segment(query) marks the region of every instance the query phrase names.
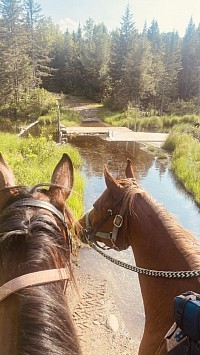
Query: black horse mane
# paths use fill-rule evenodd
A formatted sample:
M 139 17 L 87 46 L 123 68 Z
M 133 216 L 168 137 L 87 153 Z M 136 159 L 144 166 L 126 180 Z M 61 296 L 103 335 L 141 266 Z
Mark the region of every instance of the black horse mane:
M 11 207 L 0 216 L 0 264 L 1 272 L 0 279 L 2 284 L 10 280 L 26 273 L 48 269 L 67 267 L 70 268 L 70 254 L 68 236 L 66 241 L 63 234 L 63 226 L 61 222 L 51 214 L 44 210 L 43 214 L 33 213 L 34 208 L 20 207 L 22 208 Z M 65 281 L 57 281 L 59 282 L 50 283 L 39 286 L 28 287 L 9 297 L 5 302 L 12 302 L 13 297 L 17 298 L 19 306 L 19 315 L 17 331 L 17 354 L 22 355 L 53 355 L 81 354 L 77 337 L 67 304 L 66 297 L 64 294 Z M 28 192 L 23 194 L 28 197 Z M 70 213 L 68 218 L 72 219 Z

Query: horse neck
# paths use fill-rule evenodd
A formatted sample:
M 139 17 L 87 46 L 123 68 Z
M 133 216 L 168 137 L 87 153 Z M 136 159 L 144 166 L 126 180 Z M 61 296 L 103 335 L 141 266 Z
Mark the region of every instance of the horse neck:
M 128 226 L 127 226 L 129 242 L 133 250 L 137 266 L 147 269 L 174 271 L 200 269 L 200 246 L 192 235 L 177 223 L 167 211 L 150 199 L 145 194 L 141 194 L 135 197 L 128 215 Z M 199 293 L 200 289 L 199 278 L 179 279 L 173 279 L 139 275 L 139 279 L 142 295 L 145 313 L 145 328 L 139 354 L 155 354 L 163 338 L 174 322 L 173 308 L 174 298 L 184 292 L 191 290 Z
M 169 270 L 173 268 L 178 270 L 200 268 L 200 261 L 196 254 L 200 254 L 200 245 L 191 233 L 183 228 L 170 214 L 169 212 L 151 198 L 145 193 L 141 193 L 136 195 L 132 201 L 132 205 L 129 209 L 128 224 L 128 231 L 130 244 L 134 252 L 135 257 L 140 266 L 155 269 L 161 267 L 165 270 Z
M 128 232 L 129 241 L 132 248 L 137 266 L 147 269 L 171 271 L 192 270 L 200 269 L 200 245 L 191 233 L 187 231 L 161 206 L 144 193 L 136 195 L 129 213 Z M 154 309 L 156 303 L 158 308 L 162 308 L 164 303 L 168 304 L 170 316 L 171 314 L 171 309 L 174 297 L 189 290 L 200 292 L 199 278 L 192 278 L 180 280 L 139 275 L 139 279 L 145 308 L 146 315 L 151 314 L 151 309 Z
M 16 297 L 11 296 L 11 297 L 5 300 L 0 305 L 0 347 L 2 350 L 4 355 L 17 355 L 17 351 L 16 347 L 17 341 L 18 317 L 19 311 L 18 303 Z

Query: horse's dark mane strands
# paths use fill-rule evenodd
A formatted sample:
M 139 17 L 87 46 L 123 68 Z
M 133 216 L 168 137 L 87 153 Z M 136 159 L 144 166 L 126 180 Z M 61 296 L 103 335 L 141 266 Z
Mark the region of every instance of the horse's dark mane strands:
M 22 290 L 18 292 L 20 307 L 18 343 L 18 354 L 42 354 L 43 350 L 47 354 L 64 354 L 63 349 L 69 348 L 71 335 L 70 322 L 66 325 L 66 319 L 68 319 L 68 313 L 64 299 L 65 295 L 62 294 L 63 286 L 63 281 L 44 285 L 40 287 L 33 287 Z M 0 231 L 11 224 L 13 232 L 11 230 L 1 237 L 0 242 L 0 259 L 3 263 L 0 268 L 5 268 L 4 275 L 9 268 L 13 254 L 7 259 L 7 243 L 10 250 L 15 249 L 19 257 L 23 247 L 23 252 L 25 259 L 20 265 L 17 276 L 42 269 L 46 266 L 46 269 L 50 269 L 55 261 L 61 267 L 63 267 L 63 261 L 69 268 L 66 246 L 63 240 L 63 236 L 58 227 L 48 215 L 29 217 L 29 213 L 22 209 L 17 209 L 17 216 L 11 210 L 9 215 L 5 215 L 3 220 L 0 220 Z M 65 354 L 76 354 L 78 350 L 76 344 L 72 342 L 69 351 L 65 350 Z M 14 233 L 17 229 L 17 235 Z M 16 270 L 14 272 L 16 278 Z M 55 300 L 55 293 L 57 297 Z
M 25 187 L 15 185 L 11 170 L 0 154 L 0 286 L 23 275 L 30 274 L 40 271 L 68 268 L 73 281 L 73 274 L 70 264 L 71 243 L 69 229 L 75 222 L 72 214 L 65 203 L 69 196 L 73 185 L 73 168 L 71 160 L 67 154 L 63 154 L 63 156 L 55 168 L 52 177 L 52 182 L 48 184 L 49 190 Z M 70 311 L 67 302 L 66 286 L 67 280 L 51 281 L 47 279 L 45 283 L 37 286 L 32 285 L 17 291 L 0 302 L 0 352 L 4 355 L 82 355 L 81 349 Z M 19 202 L 27 198 L 31 205 L 23 205 Z M 61 213 L 64 218 L 59 218 Z M 57 209 L 59 213 L 53 213 Z

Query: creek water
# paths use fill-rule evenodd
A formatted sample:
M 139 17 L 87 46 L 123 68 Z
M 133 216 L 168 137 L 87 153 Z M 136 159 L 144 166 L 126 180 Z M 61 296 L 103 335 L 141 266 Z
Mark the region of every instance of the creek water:
M 176 219 L 186 228 L 193 232 L 200 239 L 200 210 L 189 194 L 185 192 L 181 185 L 177 182 L 169 168 L 167 163 L 160 160 L 156 160 L 153 155 L 145 151 L 142 146 L 133 142 L 124 143 L 108 142 L 96 137 L 74 138 L 70 143 L 78 149 L 83 159 L 83 165 L 82 172 L 85 182 L 85 190 L 84 195 L 85 207 L 85 211 L 91 208 L 95 201 L 105 189 L 105 184 L 103 172 L 104 163 L 108 166 L 110 172 L 117 178 L 124 177 L 124 173 L 126 164 L 126 159 L 130 158 L 133 162 L 137 178 L 142 186 L 160 203 L 173 214 Z M 139 341 L 142 335 L 144 322 L 144 315 L 143 306 L 137 274 L 113 264 L 101 256 L 92 249 L 84 248 L 80 252 L 79 262 L 81 269 L 95 278 L 102 278 L 107 279 L 113 293 L 114 300 L 120 310 L 121 316 L 130 335 Z M 121 252 L 109 251 L 109 255 L 134 265 L 134 258 L 131 248 Z

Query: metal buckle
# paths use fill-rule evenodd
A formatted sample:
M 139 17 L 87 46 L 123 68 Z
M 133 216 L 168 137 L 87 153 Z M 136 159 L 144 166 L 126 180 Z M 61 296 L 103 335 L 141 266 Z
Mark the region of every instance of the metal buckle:
M 113 223 L 115 227 L 120 228 L 122 226 L 123 222 L 123 217 L 120 215 L 116 215 L 114 219 Z

